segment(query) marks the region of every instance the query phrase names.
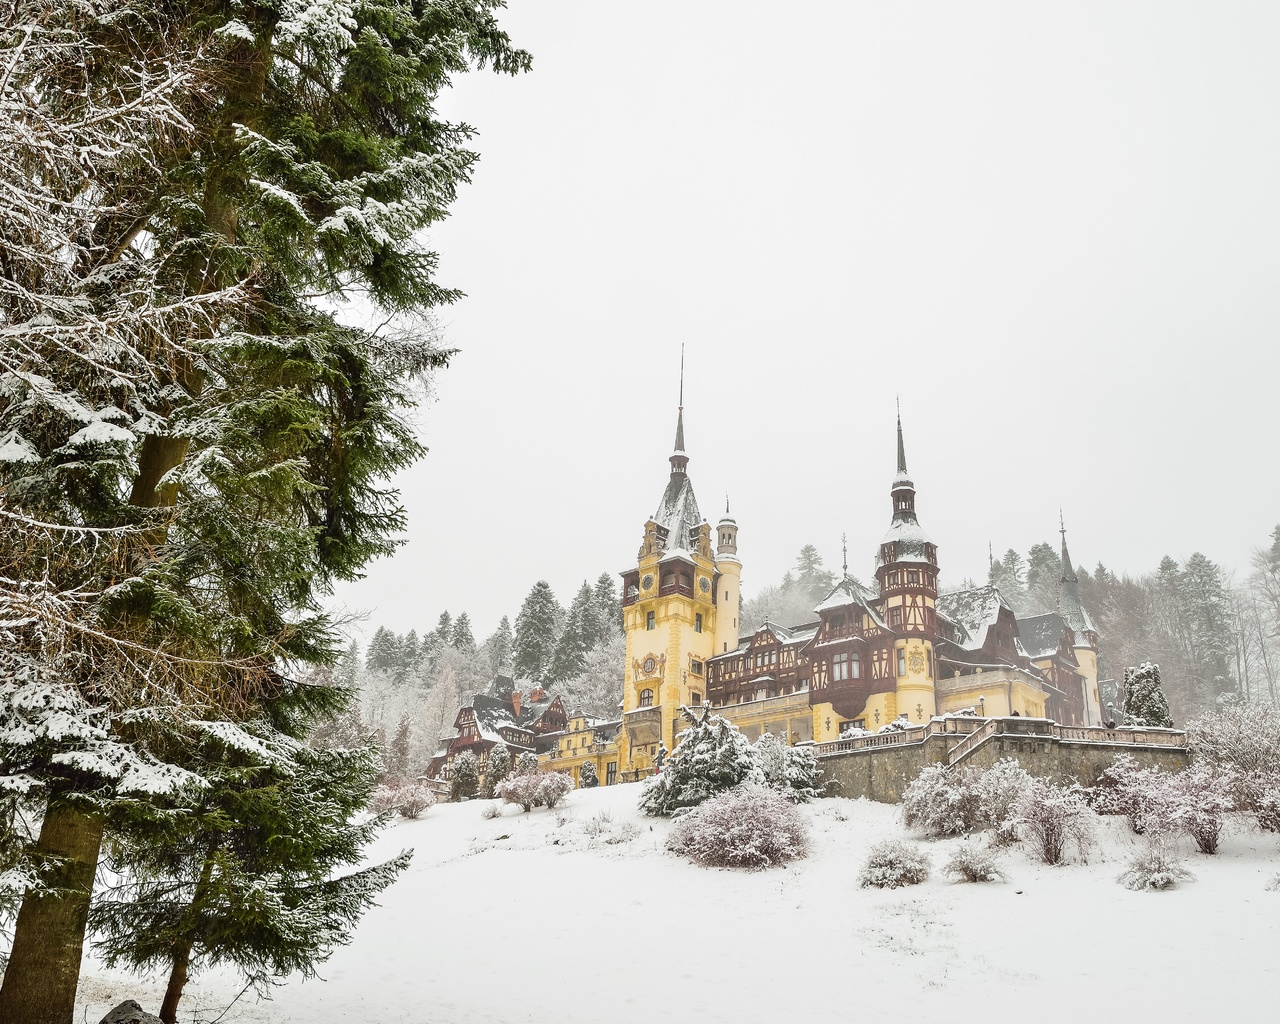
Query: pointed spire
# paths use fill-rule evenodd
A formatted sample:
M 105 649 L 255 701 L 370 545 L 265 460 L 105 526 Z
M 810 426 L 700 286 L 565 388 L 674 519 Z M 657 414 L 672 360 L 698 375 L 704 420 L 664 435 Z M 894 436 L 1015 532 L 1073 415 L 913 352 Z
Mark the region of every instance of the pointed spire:
M 1065 525 L 1060 507 L 1061 560 L 1062 564 L 1062 582 L 1076 583 L 1078 580 L 1071 561 L 1067 547 Z
M 897 427 L 898 459 L 897 471 L 900 476 L 907 476 L 907 471 L 900 410 L 900 402 L 898 402 Z
M 843 576 L 848 577 L 848 559 L 847 532 L 842 532 L 842 539 Z
M 684 362 L 684 347 L 682 343 L 681 352 L 678 416 L 673 453 L 670 457 L 670 461 L 673 474 L 685 474 L 688 461 L 685 449 L 685 445 L 683 421 L 683 384 Z

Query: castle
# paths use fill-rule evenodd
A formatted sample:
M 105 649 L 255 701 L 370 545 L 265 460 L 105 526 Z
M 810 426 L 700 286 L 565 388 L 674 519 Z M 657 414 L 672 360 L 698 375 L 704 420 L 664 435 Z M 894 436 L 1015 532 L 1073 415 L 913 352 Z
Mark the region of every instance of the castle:
M 654 516 L 645 523 L 636 564 L 622 573 L 622 607 L 626 646 L 620 718 L 608 722 L 566 711 L 543 693 L 530 703 L 552 711 L 535 724 L 509 722 L 519 730 L 517 749 L 536 749 L 543 766 L 578 773 L 588 759 L 605 785 L 651 775 L 662 752 L 673 749 L 683 725 L 679 709 L 708 701 L 751 741 L 767 730 L 791 743 L 834 741 L 854 730 L 915 726 L 947 713 L 1048 718 L 1064 725 L 1102 725 L 1098 680 L 1099 635 L 1081 603 L 1063 528 L 1058 612 L 1019 619 L 992 585 L 940 594 L 938 548 L 918 522 L 915 487 L 908 470 L 900 416 L 897 425 L 897 471 L 890 486 L 892 519 L 875 553 L 874 583 L 865 585 L 846 573 L 814 608 L 814 620 L 794 626 L 767 622 L 745 637 L 740 626 L 741 563 L 737 551 L 738 526 L 727 509 L 713 531 L 700 512 L 690 478 L 681 404 L 667 483 Z M 485 739 L 476 728 L 476 707 L 460 710 L 457 733 L 432 763 L 432 775 L 447 778 L 453 753 Z M 482 704 L 511 704 L 515 681 L 501 676 Z M 515 718 L 528 719 L 530 708 L 515 698 Z M 485 732 L 499 737 L 503 724 L 496 721 Z

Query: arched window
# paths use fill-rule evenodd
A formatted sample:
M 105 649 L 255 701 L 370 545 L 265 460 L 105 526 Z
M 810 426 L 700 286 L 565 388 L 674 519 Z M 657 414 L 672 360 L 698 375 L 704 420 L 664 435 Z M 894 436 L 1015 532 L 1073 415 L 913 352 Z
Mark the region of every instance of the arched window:
M 639 707 L 650 707 L 653 703 L 653 689 L 647 689 L 642 690 L 639 697 Z

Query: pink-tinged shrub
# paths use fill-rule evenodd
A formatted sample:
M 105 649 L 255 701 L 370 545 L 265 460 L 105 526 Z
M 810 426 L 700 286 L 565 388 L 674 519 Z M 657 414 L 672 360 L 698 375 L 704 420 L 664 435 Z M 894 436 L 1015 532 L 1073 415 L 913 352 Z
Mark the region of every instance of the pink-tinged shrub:
M 508 803 L 518 804 L 527 812 L 536 806 L 541 806 L 541 795 L 542 775 L 531 772 L 510 776 L 502 781 L 495 787 L 495 796 Z
M 863 888 L 895 888 L 923 883 L 929 877 L 930 857 L 913 844 L 899 840 L 888 840 L 873 846 L 858 878 L 859 886 Z
M 539 777 L 539 784 L 537 793 L 538 803 L 550 809 L 555 807 L 563 797 L 573 790 L 574 786 L 572 778 L 569 774 L 561 772 L 551 772 L 543 774 Z
M 986 770 L 968 766 L 950 768 L 940 765 L 928 765 L 905 789 L 902 801 L 903 823 L 928 838 L 955 836 L 977 831 L 994 830 L 996 842 L 1007 842 L 1014 838 L 1011 820 L 1018 801 L 1031 783 L 1031 777 L 1013 758 L 1005 758 Z
M 1078 786 L 1060 787 L 1041 779 L 1034 779 L 1018 803 L 1016 823 L 1021 837 L 1048 864 L 1058 864 L 1063 861 L 1069 848 L 1073 847 L 1082 860 L 1094 844 L 1094 815 Z
M 808 823 L 791 802 L 774 789 L 756 784 L 747 784 L 711 798 L 683 816 L 668 839 L 667 849 L 705 866 L 763 869 L 806 856 L 808 849 Z
M 370 803 L 370 810 L 378 814 L 382 814 L 394 811 L 404 818 L 417 819 L 437 802 L 433 792 L 417 782 L 401 781 L 379 786 L 375 791 Z
M 1237 806 L 1240 776 L 1228 766 L 1201 763 L 1180 772 L 1169 772 L 1156 768 L 1140 768 L 1130 755 L 1121 755 L 1104 773 L 1094 792 L 1093 806 L 1101 813 L 1121 813 L 1126 815 L 1134 832 L 1148 838 L 1152 843 L 1170 846 L 1183 834 L 1193 838 L 1201 852 L 1212 854 L 1217 851 L 1227 814 Z
M 1127 888 L 1137 891 L 1162 891 L 1174 888 L 1178 882 L 1194 879 L 1194 875 L 1181 864 L 1171 849 L 1155 844 L 1150 844 L 1132 859 L 1125 871 L 1116 879 Z
M 983 840 L 966 840 L 959 845 L 943 869 L 944 874 L 958 881 L 973 883 L 995 881 L 1004 877 L 995 855 Z

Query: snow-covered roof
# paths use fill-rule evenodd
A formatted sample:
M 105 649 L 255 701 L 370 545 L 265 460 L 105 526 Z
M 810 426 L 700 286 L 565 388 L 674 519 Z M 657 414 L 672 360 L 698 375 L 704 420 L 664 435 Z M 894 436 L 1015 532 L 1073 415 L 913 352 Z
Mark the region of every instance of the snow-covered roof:
M 997 622 L 1001 608 L 1010 608 L 995 586 L 987 585 L 965 590 L 941 594 L 936 598 L 936 612 L 958 627 L 955 643 L 968 650 L 979 650 L 985 644 L 988 628 Z
M 875 594 L 856 579 L 846 574 L 832 589 L 814 609 L 815 614 L 819 614 L 823 611 L 853 605 L 866 605 L 875 598 Z
M 1064 619 L 1055 613 L 1044 614 L 1018 619 L 1019 634 L 1029 658 L 1036 659 L 1050 657 L 1057 653 L 1063 634 L 1068 628 Z
M 897 513 L 894 517 L 889 529 L 882 539 L 881 546 L 877 550 L 875 564 L 877 568 L 884 564 L 882 559 L 883 545 L 893 543 L 897 544 L 895 561 L 929 563 L 924 545 L 933 543 L 921 526 L 913 513 L 905 514 Z
M 685 473 L 672 473 L 653 518 L 654 522 L 667 531 L 665 545 L 668 550 L 680 549 L 689 550 L 693 546 L 692 531 L 697 529 L 702 519 L 690 480 Z

